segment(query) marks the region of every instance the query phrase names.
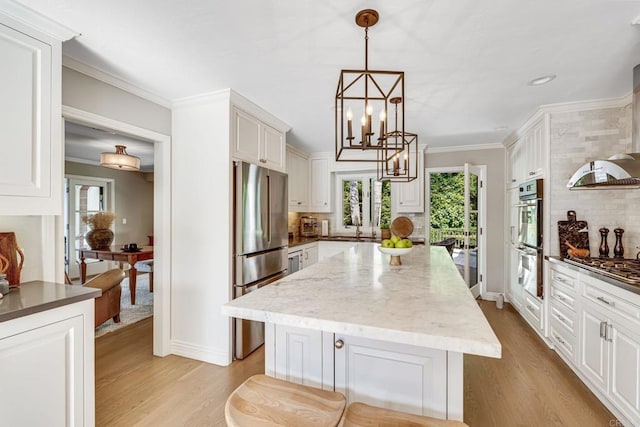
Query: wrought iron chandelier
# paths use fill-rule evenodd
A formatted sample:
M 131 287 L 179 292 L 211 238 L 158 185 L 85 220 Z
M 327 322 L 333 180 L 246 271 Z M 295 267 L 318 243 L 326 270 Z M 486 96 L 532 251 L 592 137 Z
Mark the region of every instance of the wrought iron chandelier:
M 355 20 L 357 25 L 365 29 L 365 65 L 364 70 L 341 69 L 335 100 L 335 147 L 336 161 L 367 162 L 385 163 L 392 160 L 394 156 L 402 154 L 395 142 L 390 146 L 385 145 L 388 127 L 387 112 L 391 98 L 401 100 L 396 105 L 396 131 L 404 136 L 404 71 L 392 71 L 370 70 L 368 66 L 368 29 L 376 24 L 380 18 L 378 12 L 372 9 L 366 9 L 357 13 Z M 359 116 L 360 129 L 354 129 L 353 120 Z M 380 120 L 377 125 L 373 123 L 374 115 Z M 404 143 L 405 138 L 399 138 Z
M 402 99 L 395 97 L 390 99 L 390 103 L 395 106 L 395 129 L 385 134 L 383 146 L 382 150 L 378 150 L 377 176 L 378 180 L 388 180 L 394 182 L 409 182 L 415 180 L 418 175 L 418 135 L 416 134 L 399 130 L 398 125 L 398 105 L 402 103 Z

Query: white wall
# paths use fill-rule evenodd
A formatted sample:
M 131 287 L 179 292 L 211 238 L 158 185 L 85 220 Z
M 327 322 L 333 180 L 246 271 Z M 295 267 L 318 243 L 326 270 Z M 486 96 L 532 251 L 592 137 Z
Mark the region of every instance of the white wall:
M 69 68 L 62 67 L 62 105 L 90 112 L 109 118 L 167 135 L 171 135 L 171 110 L 96 79 Z
M 425 167 L 430 168 L 462 166 L 466 163 L 487 166 L 487 176 L 486 180 L 487 198 L 486 229 L 487 257 L 486 288 L 488 292 L 504 293 L 504 270 L 505 266 L 504 235 L 505 183 L 505 150 L 501 148 L 492 149 L 461 151 L 454 151 L 442 153 L 431 153 L 427 151 L 425 155 Z
M 229 91 L 176 101 L 173 108 L 172 211 L 173 225 L 172 236 L 171 353 L 222 365 L 231 364 L 231 324 L 229 318 L 221 315 L 221 306 L 230 300 L 231 250 L 231 187 L 230 120 Z

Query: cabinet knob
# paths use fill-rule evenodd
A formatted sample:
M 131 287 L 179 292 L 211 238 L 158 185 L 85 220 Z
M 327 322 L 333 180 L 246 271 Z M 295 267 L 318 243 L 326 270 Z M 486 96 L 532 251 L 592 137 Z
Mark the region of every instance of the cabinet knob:
M 535 175 L 535 172 L 531 171 L 533 172 L 529 172 L 529 176 L 531 176 Z
M 399 204 L 402 205 L 403 203 L 404 202 L 400 201 Z
M 516 179 L 512 179 L 511 182 L 516 182 Z
M 327 206 L 327 202 L 324 202 L 324 205 Z
M 266 163 L 267 162 L 266 159 L 260 159 L 259 161 L 263 163 Z
M 299 205 L 303 204 L 301 202 L 297 202 L 298 206 Z
M 335 343 L 335 348 L 339 349 L 343 348 L 344 344 L 343 340 L 337 340 Z

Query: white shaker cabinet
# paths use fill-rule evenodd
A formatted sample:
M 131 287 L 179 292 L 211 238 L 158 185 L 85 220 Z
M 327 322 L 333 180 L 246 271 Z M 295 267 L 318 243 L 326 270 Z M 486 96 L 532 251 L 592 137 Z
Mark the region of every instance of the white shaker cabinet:
M 392 201 L 396 213 L 424 213 L 424 180 L 423 153 L 420 149 L 418 152 L 418 167 L 417 178 L 411 182 L 392 183 Z
M 348 403 L 359 402 L 404 412 L 443 418 L 447 418 L 447 378 L 447 351 L 430 349 L 336 334 L 334 343 L 335 351 L 335 390 L 345 395 Z
M 319 260 L 319 246 L 317 242 L 312 244 L 306 245 L 303 249 L 303 268 L 306 268 L 318 262 Z
M 621 322 L 613 322 L 609 329 L 609 335 L 611 350 L 610 357 L 611 363 L 609 397 L 636 425 L 640 425 L 640 333 Z
M 507 147 L 507 188 L 513 188 L 524 182 L 544 176 L 545 169 L 547 161 L 547 136 L 545 116 L 541 115 L 525 125 L 519 132 L 519 137 L 514 143 Z
M 324 212 L 331 212 L 331 174 L 329 170 L 329 157 L 315 158 L 313 157 L 309 159 L 310 178 L 309 197 L 309 211 L 321 213 Z
M 609 348 L 605 337 L 607 325 L 607 316 L 590 306 L 586 304 L 582 307 L 581 316 L 581 326 L 579 370 L 585 376 L 603 393 L 607 394 L 609 364 Z
M 22 26 L 15 29 L 11 27 L 12 23 L 0 13 L 0 57 L 2 61 L 0 68 L 0 148 L 0 214 L 57 215 L 62 214 L 62 144 L 61 119 L 61 43 Z
M 309 212 L 309 171 L 307 158 L 301 153 L 291 147 L 287 147 L 287 153 L 288 195 L 289 212 Z
M 275 377 L 284 380 L 295 383 L 319 388 L 323 387 L 322 331 L 277 325 L 275 329 L 275 367 Z
M 91 299 L 47 311 L 0 323 L 0 392 L 3 397 L 3 409 L 0 424 L 8 426 L 43 426 L 47 425 L 90 426 L 94 424 L 94 301 Z
M 285 137 L 283 133 L 269 126 L 257 118 L 246 112 L 234 106 L 233 111 L 233 137 L 232 135 L 233 147 L 232 156 L 236 159 L 241 160 L 274 170 L 286 173 L 286 150 Z

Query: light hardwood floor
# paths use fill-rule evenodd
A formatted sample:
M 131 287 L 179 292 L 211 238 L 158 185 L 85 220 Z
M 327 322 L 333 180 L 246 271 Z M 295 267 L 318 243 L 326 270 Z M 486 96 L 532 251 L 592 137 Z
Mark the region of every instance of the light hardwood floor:
M 211 426 L 224 425 L 224 405 L 228 395 L 243 381 L 250 376 L 264 371 L 264 351 L 260 349 L 245 360 L 224 368 L 176 356 L 157 358 L 152 355 L 152 319 L 147 319 L 138 323 L 96 339 L 96 426 Z M 472 356 L 464 356 L 465 422 L 473 427 L 534 426 L 565 426 L 569 427 L 608 426 L 614 418 L 588 390 L 556 354 L 543 343 L 507 303 L 504 310 L 497 310 L 493 302 L 479 302 L 503 346 L 503 358 L 499 360 Z

